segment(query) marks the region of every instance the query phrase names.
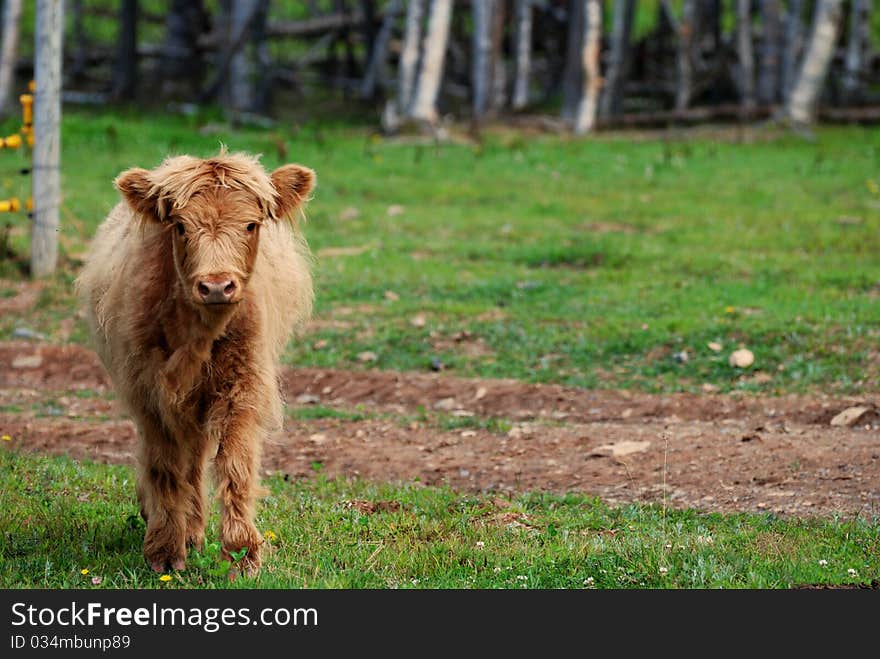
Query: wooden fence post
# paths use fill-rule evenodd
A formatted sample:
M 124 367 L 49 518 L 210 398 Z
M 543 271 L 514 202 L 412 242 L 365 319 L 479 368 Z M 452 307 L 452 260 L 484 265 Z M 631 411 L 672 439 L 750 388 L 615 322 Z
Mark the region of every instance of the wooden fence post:
M 60 193 L 60 154 L 61 78 L 64 1 L 60 0 L 37 0 L 36 11 L 35 51 L 34 139 L 33 162 L 33 212 L 31 254 L 31 277 L 38 278 L 51 274 L 57 265 Z

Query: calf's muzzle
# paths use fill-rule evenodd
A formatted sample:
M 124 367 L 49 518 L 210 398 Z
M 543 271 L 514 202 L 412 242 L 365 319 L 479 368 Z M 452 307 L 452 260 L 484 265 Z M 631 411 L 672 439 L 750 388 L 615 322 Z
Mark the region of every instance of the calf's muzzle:
M 237 290 L 237 285 L 234 279 L 227 277 L 211 277 L 201 279 L 196 286 L 199 299 L 205 304 L 228 304 L 234 301 Z

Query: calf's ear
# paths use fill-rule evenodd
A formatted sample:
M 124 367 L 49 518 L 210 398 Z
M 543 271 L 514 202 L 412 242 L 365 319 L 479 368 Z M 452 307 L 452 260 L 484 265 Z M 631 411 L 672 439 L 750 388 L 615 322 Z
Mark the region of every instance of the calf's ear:
M 275 208 L 272 214 L 276 220 L 292 216 L 294 211 L 304 205 L 315 185 L 316 176 L 314 171 L 304 166 L 293 164 L 289 164 L 280 167 L 271 173 L 270 177 L 275 190 Z
M 114 184 L 131 208 L 137 213 L 149 219 L 159 221 L 163 219 L 158 196 L 158 192 L 154 190 L 149 171 L 141 168 L 133 168 L 123 172 L 115 179 Z

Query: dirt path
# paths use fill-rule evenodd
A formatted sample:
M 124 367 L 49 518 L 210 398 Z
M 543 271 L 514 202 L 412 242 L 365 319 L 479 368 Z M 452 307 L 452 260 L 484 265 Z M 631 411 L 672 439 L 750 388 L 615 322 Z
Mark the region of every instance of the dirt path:
M 655 395 L 576 389 L 503 380 L 462 379 L 438 374 L 290 369 L 283 373 L 284 392 L 291 407 L 317 405 L 360 414 L 364 419 L 332 418 L 288 421 L 283 433 L 266 446 L 263 468 L 303 479 L 314 475 L 317 462 L 326 476 L 358 476 L 366 479 L 448 484 L 459 490 L 510 493 L 523 490 L 576 491 L 600 496 L 612 503 L 665 500 L 669 506 L 722 511 L 766 511 L 784 515 L 880 516 L 880 415 L 874 410 L 879 394 L 847 399 L 815 396 Z M 81 347 L 9 342 L 0 344 L 0 433 L 12 436 L 11 447 L 109 462 L 132 463 L 136 433 L 107 396 L 112 389 L 95 355 Z M 858 403 L 871 408 L 854 427 L 832 427 L 829 422 L 837 413 Z M 503 424 L 486 424 L 487 419 L 505 419 Z

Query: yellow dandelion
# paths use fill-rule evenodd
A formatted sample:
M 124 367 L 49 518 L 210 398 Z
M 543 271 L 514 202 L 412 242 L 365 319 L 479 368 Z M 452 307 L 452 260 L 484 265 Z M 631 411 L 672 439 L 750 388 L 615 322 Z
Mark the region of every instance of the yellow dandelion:
M 730 314 L 734 313 L 735 312 L 735 308 L 732 306 L 726 306 L 725 309 L 725 313 Z
M 12 437 L 11 436 L 7 434 L 3 434 L 0 438 L 3 441 L 11 441 L 12 439 Z
M 172 578 L 171 576 L 167 574 L 163 574 L 163 575 L 159 577 L 159 580 L 163 582 L 167 582 L 171 580 Z
M 83 575 L 87 575 L 89 574 L 89 570 L 87 568 L 83 568 L 81 571 L 82 576 Z
M 869 179 L 865 181 L 868 189 L 871 193 L 877 195 L 880 190 L 880 186 L 873 180 Z
M 276 540 L 277 539 L 277 535 L 272 530 L 268 530 L 264 533 L 264 537 L 267 541 L 272 542 Z

